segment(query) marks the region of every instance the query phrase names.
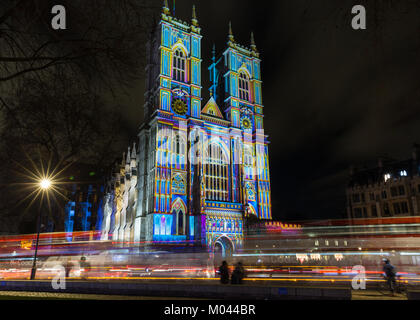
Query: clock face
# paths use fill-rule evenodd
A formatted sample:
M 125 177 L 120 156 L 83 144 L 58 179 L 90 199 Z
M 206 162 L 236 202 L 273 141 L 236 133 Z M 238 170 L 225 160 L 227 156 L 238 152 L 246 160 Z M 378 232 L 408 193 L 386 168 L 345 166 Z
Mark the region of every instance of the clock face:
M 245 117 L 245 118 L 242 119 L 242 125 L 243 129 L 246 129 L 247 130 L 252 128 L 252 124 L 250 120 L 250 119 Z
M 188 111 L 188 107 L 186 103 L 182 100 L 180 99 L 176 99 L 173 101 L 173 105 L 172 107 L 174 112 L 179 115 L 185 115 Z

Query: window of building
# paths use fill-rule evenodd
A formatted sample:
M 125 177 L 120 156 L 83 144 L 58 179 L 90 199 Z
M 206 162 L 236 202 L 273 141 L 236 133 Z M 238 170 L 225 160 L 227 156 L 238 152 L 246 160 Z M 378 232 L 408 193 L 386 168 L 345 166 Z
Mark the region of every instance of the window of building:
M 205 166 L 206 193 L 206 197 L 208 200 L 221 201 L 228 201 L 229 193 L 228 179 L 229 175 L 229 169 L 228 160 L 221 147 L 214 143 L 208 146 L 207 155 L 207 162 Z
M 251 179 L 255 178 L 254 177 L 254 160 L 252 147 L 245 145 L 244 148 L 244 164 L 245 174 L 246 178 Z
M 388 203 L 385 203 L 384 206 L 384 216 L 391 216 L 391 214 Z
M 403 186 L 399 186 L 398 191 L 399 189 L 399 195 L 403 196 L 404 194 L 405 196 L 405 187 Z
M 399 203 L 394 203 L 393 206 L 394 210 L 394 214 L 401 214 L 401 210 L 400 205 Z
M 371 208 L 371 213 L 372 217 L 376 217 L 378 216 L 377 209 L 376 205 L 372 205 Z
M 248 77 L 245 73 L 241 72 L 239 76 L 239 98 L 243 100 L 249 101 L 249 86 L 250 86 Z
M 401 208 L 401 212 L 404 214 L 409 213 L 409 210 L 407 202 L 401 202 L 400 204 Z
M 392 187 L 391 190 L 391 196 L 394 197 L 398 196 L 398 191 L 396 187 Z
M 186 151 L 185 141 L 178 135 L 177 134 L 173 140 L 173 147 L 172 149 L 175 154 L 180 155 L 185 155 Z
M 367 217 L 367 208 L 365 207 L 363 207 L 363 217 Z
M 420 194 L 420 183 L 418 186 L 418 191 Z
M 176 49 L 173 55 L 173 79 L 177 81 L 184 82 L 185 82 L 186 66 L 186 59 L 182 50 L 180 49 Z
M 374 193 L 370 193 L 369 197 L 370 195 L 370 200 L 373 201 L 375 201 L 375 197 Z
M 319 246 L 319 241 L 317 239 L 315 242 L 315 246 Z
M 385 174 L 384 177 L 384 181 L 386 182 L 391 179 L 391 174 Z
M 382 191 L 381 196 L 382 194 L 382 199 L 387 199 L 387 193 L 384 189 L 384 191 Z
M 362 218 L 362 209 L 360 208 L 355 208 L 354 211 L 354 217 L 357 218 Z
M 361 195 L 362 202 L 365 202 L 365 195 L 363 192 Z
M 353 197 L 353 202 L 355 203 L 359 203 L 360 201 L 360 194 L 356 193 L 358 194 L 353 194 L 352 199 Z
M 407 171 L 406 170 L 402 170 L 400 173 L 400 176 L 403 177 L 407 177 L 408 175 Z

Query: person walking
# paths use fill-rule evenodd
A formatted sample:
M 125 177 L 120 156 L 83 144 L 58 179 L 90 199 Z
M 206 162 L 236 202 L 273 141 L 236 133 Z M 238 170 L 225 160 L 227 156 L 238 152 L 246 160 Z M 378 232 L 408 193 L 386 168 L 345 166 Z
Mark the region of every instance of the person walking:
M 240 262 L 238 262 L 236 266 L 234 271 L 233 271 L 231 280 L 231 284 L 241 284 L 244 282 L 242 281 L 245 275 L 244 269 L 242 263 Z
M 228 265 L 226 261 L 223 261 L 221 267 L 220 265 L 218 273 L 220 274 L 220 280 L 222 284 L 228 284 L 229 282 L 229 269 Z
M 80 260 L 81 278 L 84 280 L 88 279 L 87 278 L 87 276 L 91 266 L 90 267 L 90 263 L 86 261 L 86 257 L 84 256 L 82 256 Z
M 70 258 L 67 258 L 66 261 L 64 268 L 65 268 L 65 277 L 68 278 L 70 277 L 70 271 L 72 270 L 73 266 L 73 265 Z
M 391 266 L 390 260 L 386 259 L 383 259 L 383 263 L 384 263 L 383 267 L 383 271 L 385 274 L 385 279 L 386 279 L 390 290 L 393 296 L 395 295 L 396 279 L 396 270 L 394 266 L 392 264 Z

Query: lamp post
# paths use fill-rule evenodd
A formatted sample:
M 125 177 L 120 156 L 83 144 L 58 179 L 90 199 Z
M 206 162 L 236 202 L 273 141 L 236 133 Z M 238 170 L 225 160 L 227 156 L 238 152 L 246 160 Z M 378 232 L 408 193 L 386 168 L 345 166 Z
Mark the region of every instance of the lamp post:
M 38 215 L 37 232 L 37 237 L 35 251 L 33 263 L 30 280 L 35 280 L 36 272 L 36 266 L 37 254 L 39 242 L 40 231 L 41 227 L 42 209 L 42 201 L 44 200 L 41 200 L 41 204 Z M 39 187 L 43 193 L 47 192 L 50 188 L 52 184 L 51 180 L 47 178 L 44 179 L 42 179 L 39 183 Z M 43 199 L 43 198 L 44 197 L 40 198 Z

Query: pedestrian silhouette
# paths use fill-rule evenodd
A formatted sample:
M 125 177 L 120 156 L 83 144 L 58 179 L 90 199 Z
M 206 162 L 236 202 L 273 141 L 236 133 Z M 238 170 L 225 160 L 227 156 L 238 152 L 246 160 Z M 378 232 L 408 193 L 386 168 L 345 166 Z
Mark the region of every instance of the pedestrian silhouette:
M 229 282 L 229 270 L 228 265 L 226 261 L 223 261 L 221 266 L 219 268 L 220 280 L 222 284 L 228 284 Z
M 390 260 L 386 259 L 383 259 L 383 271 L 385 275 L 385 278 L 387 282 L 392 295 L 395 295 L 396 279 L 396 273 L 397 275 L 396 269 L 392 264 L 391 266 Z
M 65 267 L 66 278 L 70 277 L 70 272 L 73 267 L 73 264 L 71 263 L 71 259 L 69 258 L 66 260 Z
M 232 274 L 231 281 L 232 284 L 241 284 L 244 282 L 242 281 L 245 275 L 245 274 L 243 266 L 241 262 L 238 262 Z
M 90 269 L 90 263 L 86 261 L 86 257 L 84 256 L 82 256 L 80 260 L 81 278 L 85 280 Z

